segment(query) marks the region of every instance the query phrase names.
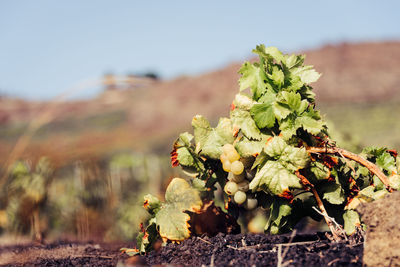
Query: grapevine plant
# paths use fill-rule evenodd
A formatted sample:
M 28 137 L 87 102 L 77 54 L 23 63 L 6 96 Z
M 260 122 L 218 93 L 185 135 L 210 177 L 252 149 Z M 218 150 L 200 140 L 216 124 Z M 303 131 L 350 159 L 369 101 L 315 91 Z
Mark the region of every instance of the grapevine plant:
M 305 55 L 285 55 L 276 48 L 259 45 L 252 51 L 260 57 L 258 62 L 245 62 L 240 69 L 239 90 L 232 103 L 229 118 L 221 118 L 214 129 L 202 115 L 197 115 L 192 119 L 193 134 L 186 132 L 181 134 L 174 144 L 171 158 L 173 167 L 180 165 L 190 178 L 187 180 L 180 178 L 173 179 L 167 188 L 164 202 L 151 195 L 146 195 L 144 205 L 147 210 L 152 216 L 147 226 L 138 237 L 138 249 L 140 253 L 151 250 L 154 244 L 158 240 L 179 242 L 197 233 L 194 220 L 217 196 L 217 188 L 222 188 L 225 202 L 223 212 L 234 218 L 238 218 L 238 214 L 260 208 L 267 213 L 266 233 L 277 234 L 290 231 L 302 218 L 309 216 L 316 220 L 324 219 L 331 230 L 333 240 L 338 240 L 354 233 L 361 227 L 360 217 L 355 209 L 359 203 L 378 199 L 392 191 L 400 189 L 400 160 L 396 151 L 383 148 L 366 148 L 358 155 L 340 148 L 329 137 L 328 129 L 318 110 L 315 109 L 315 95 L 310 84 L 317 81 L 320 76 L 311 66 L 304 65 Z

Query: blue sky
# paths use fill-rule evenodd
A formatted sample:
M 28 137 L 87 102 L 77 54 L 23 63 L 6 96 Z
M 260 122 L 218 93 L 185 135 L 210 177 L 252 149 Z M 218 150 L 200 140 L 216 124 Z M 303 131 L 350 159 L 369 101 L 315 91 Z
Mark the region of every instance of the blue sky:
M 120 75 L 150 71 L 157 72 L 163 79 L 171 79 L 180 75 L 193 75 L 219 68 L 233 61 L 241 61 L 248 57 L 252 48 L 261 43 L 275 46 L 287 52 L 291 52 L 318 47 L 329 43 L 392 40 L 400 40 L 400 1 L 337 0 L 333 1 L 308 0 L 296 1 L 210 1 L 149 1 L 117 0 L 113 1 L 93 0 L 80 1 L 76 0 L 54 1 L 49 0 L 21 1 L 0 1 L 0 93 L 8 95 L 34 99 L 49 99 L 58 95 L 68 88 L 84 80 L 100 77 L 108 71 Z

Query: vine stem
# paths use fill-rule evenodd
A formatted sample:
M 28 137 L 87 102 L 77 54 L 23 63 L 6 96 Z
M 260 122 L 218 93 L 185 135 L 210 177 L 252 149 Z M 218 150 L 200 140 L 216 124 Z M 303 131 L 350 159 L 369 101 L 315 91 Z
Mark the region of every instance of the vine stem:
M 377 176 L 382 182 L 385 185 L 389 192 L 392 192 L 393 190 L 390 186 L 389 181 L 385 174 L 373 163 L 369 161 L 358 155 L 341 148 L 333 147 L 327 148 L 329 147 L 308 147 L 306 152 L 313 153 L 337 154 L 357 162 L 362 165 L 366 167 L 369 171 Z
M 335 241 L 340 241 L 341 239 L 341 235 L 340 230 L 339 230 L 335 227 L 335 223 L 333 222 L 331 218 L 328 214 L 324 206 L 322 201 L 313 185 L 308 180 L 305 176 L 301 175 L 299 171 L 294 172 L 300 180 L 304 187 L 310 190 L 314 196 L 316 200 L 318 207 L 326 222 L 332 234 Z

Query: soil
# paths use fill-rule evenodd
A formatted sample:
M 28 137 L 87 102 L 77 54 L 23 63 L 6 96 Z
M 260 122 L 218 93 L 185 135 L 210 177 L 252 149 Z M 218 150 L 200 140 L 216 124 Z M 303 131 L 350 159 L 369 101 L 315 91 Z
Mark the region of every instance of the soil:
M 363 205 L 357 209 L 362 214 L 362 221 L 368 225 L 364 253 L 364 266 L 400 266 L 400 226 L 399 222 L 400 218 L 400 192 L 394 192 L 381 199 Z
M 0 246 L 0 266 L 116 266 L 119 261 L 123 261 L 130 257 L 125 254 L 120 254 L 120 247 L 130 246 L 133 244 L 114 243 L 110 244 L 84 243 L 60 241 L 48 245 L 32 244 L 5 246 Z
M 169 244 L 157 252 L 151 252 L 146 258 L 147 265 L 170 264 L 178 266 L 280 266 L 362 266 L 363 242 L 354 240 L 339 242 L 333 242 L 328 239 L 326 235 L 322 233 L 311 235 L 290 235 L 270 236 L 262 234 L 231 235 L 219 234 L 213 238 L 206 237 L 194 237 L 185 241 L 181 244 Z
M 124 244 L 120 243 L 112 244 L 58 242 L 47 245 L 36 245 L 32 244 L 7 246 L 0 247 L 0 266 L 118 266 L 148 266 L 159 265 L 180 266 L 300 266 L 362 266 L 363 242 L 355 240 L 335 243 L 329 240 L 323 232 L 312 235 L 289 235 L 270 236 L 262 234 L 245 234 L 233 235 L 219 234 L 214 237 L 194 237 L 185 241 L 180 244 L 170 243 L 158 251 L 153 251 L 149 255 L 130 257 L 125 254 L 121 254 L 119 248 L 124 247 L 132 247 L 132 244 Z

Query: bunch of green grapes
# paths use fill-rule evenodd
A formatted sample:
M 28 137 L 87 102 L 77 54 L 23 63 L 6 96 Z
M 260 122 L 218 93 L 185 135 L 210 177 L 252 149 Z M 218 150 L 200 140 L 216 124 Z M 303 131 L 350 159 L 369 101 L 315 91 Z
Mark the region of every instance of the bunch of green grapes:
M 223 147 L 223 152 L 220 157 L 220 160 L 222 164 L 224 172 L 228 172 L 228 180 L 224 188 L 225 193 L 230 196 L 233 196 L 233 200 L 239 205 L 243 205 L 247 209 L 251 210 L 257 207 L 258 202 L 256 198 L 249 192 L 249 181 L 254 178 L 254 174 L 251 168 L 254 158 L 241 158 L 239 154 L 235 148 L 232 144 L 225 144 Z

